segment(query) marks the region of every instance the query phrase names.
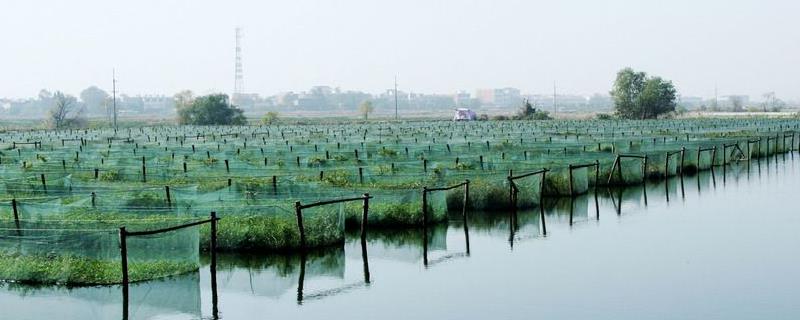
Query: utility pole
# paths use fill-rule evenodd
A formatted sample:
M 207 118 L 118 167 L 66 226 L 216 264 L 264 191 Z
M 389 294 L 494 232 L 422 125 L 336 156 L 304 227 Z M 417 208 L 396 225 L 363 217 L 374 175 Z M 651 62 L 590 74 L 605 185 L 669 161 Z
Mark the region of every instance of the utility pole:
M 399 120 L 398 107 L 398 96 L 397 81 L 397 77 L 395 74 L 394 81 L 394 90 L 395 110 L 395 120 Z
M 113 119 L 113 124 L 116 132 L 117 128 L 117 118 L 116 97 L 116 86 L 115 69 L 112 69 L 112 91 Z
M 717 85 L 715 82 L 714 93 L 714 107 L 718 110 L 713 110 L 715 111 L 719 110 L 718 99 L 718 90 Z
M 556 84 L 554 81 L 553 86 L 553 103 L 554 113 L 554 117 L 556 116 L 558 111 L 557 107 L 556 94 Z

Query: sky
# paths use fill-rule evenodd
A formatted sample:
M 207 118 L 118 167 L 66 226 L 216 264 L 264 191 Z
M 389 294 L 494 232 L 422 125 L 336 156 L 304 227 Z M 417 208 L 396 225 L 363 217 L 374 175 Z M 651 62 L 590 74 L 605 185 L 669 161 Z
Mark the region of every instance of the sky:
M 243 28 L 244 91 L 266 95 L 287 91 L 302 91 L 318 84 L 377 93 L 392 87 L 396 74 L 400 90 L 425 93 L 453 93 L 461 89 L 472 93 L 477 88 L 516 87 L 527 93 L 552 93 L 554 83 L 559 92 L 581 94 L 607 93 L 619 68 L 630 67 L 673 81 L 681 95 L 712 97 L 716 85 L 719 95 L 746 94 L 757 100 L 763 93 L 773 91 L 782 99 L 800 99 L 800 1 L 794 0 L 660 0 L 545 1 L 483 0 L 406 0 L 402 1 L 364 0 L 286 0 L 282 1 L 156 0 L 119 1 L 109 0 L 1 0 L 0 17 L 0 97 L 20 98 L 34 96 L 42 89 L 59 90 L 76 95 L 91 84 L 111 91 L 112 70 L 116 70 L 119 91 L 128 94 L 172 94 L 186 88 L 200 94 L 234 91 L 235 27 Z

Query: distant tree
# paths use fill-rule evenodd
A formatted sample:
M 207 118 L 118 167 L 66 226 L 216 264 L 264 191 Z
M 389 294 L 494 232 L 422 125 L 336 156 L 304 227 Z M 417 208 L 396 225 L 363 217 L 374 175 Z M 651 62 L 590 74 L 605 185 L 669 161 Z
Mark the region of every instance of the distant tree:
M 203 96 L 193 99 L 190 105 L 183 107 L 177 109 L 178 117 L 179 124 L 198 125 L 242 125 L 246 124 L 246 118 L 243 114 L 242 110 L 230 104 L 227 94 L 213 94 L 211 95 Z
M 774 92 L 768 92 L 761 95 L 764 99 L 762 106 L 764 112 L 780 112 L 785 106 L 785 102 L 777 98 Z
M 362 102 L 359 106 L 359 113 L 363 115 L 365 121 L 366 120 L 367 120 L 370 113 L 374 112 L 374 107 L 371 101 L 367 100 Z
M 103 90 L 94 85 L 83 90 L 80 94 L 80 98 L 86 108 L 86 112 L 93 114 L 104 114 L 106 111 L 106 103 L 110 95 Z
M 731 106 L 731 110 L 734 112 L 742 112 L 744 111 L 744 107 L 743 100 L 741 97 L 737 96 L 730 96 L 729 101 L 730 99 Z
M 513 118 L 517 120 L 548 120 L 553 119 L 549 115 L 549 113 L 545 111 L 539 110 L 533 107 L 529 100 L 525 99 L 521 108 Z
M 646 73 L 642 72 L 637 72 L 630 68 L 625 68 L 618 72 L 612 91 L 610 92 L 615 104 L 616 115 L 621 118 L 630 119 L 648 119 L 657 118 L 658 116 L 675 110 L 677 93 L 672 83 L 659 77 L 648 77 Z
M 786 106 L 786 104 L 783 100 L 779 99 L 776 99 L 770 107 L 769 111 L 772 112 L 779 112 L 783 110 Z
M 263 125 L 264 124 L 270 125 L 275 123 L 279 121 L 279 116 L 278 112 L 274 111 L 268 111 L 264 116 L 261 121 Z
M 72 126 L 78 125 L 82 123 L 82 117 L 83 109 L 79 106 L 75 97 L 63 93 L 59 91 L 52 95 L 53 105 L 49 112 L 47 120 L 49 126 L 54 129 L 61 129 Z
M 532 116 L 536 113 L 536 108 L 533 107 L 529 100 L 525 99 L 522 106 L 518 112 L 517 115 L 519 118 L 524 119 L 528 118 Z
M 188 90 L 184 90 L 177 93 L 173 96 L 174 104 L 175 102 L 175 107 L 179 110 L 186 107 L 190 106 L 194 100 L 194 95 L 192 91 Z

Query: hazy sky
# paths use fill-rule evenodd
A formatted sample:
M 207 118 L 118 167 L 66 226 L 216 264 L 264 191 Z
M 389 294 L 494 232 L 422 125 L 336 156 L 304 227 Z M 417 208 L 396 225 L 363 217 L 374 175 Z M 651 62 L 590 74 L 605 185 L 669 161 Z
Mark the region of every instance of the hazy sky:
M 33 96 L 42 88 L 76 93 L 93 83 L 110 91 L 112 68 L 116 68 L 119 90 L 127 94 L 152 93 L 172 94 L 184 88 L 201 93 L 233 91 L 234 27 L 244 28 L 243 59 L 246 92 L 269 94 L 324 84 L 377 93 L 391 86 L 396 73 L 402 90 L 447 93 L 486 87 L 514 86 L 525 92 L 551 93 L 554 81 L 562 92 L 589 94 L 608 91 L 617 69 L 628 66 L 673 80 L 683 95 L 713 96 L 715 83 L 721 95 L 744 92 L 756 98 L 766 91 L 775 91 L 780 98 L 800 99 L 800 1 L 675 0 L 667 1 L 568 1 L 466 1 L 402 0 L 283 1 L 57 0 L 1 0 L 0 15 L 0 96 L 15 97 Z

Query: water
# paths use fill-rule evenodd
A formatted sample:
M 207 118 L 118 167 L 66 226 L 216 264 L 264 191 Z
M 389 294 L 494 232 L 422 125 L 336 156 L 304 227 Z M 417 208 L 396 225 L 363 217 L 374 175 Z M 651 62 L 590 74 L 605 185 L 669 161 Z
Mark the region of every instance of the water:
M 470 213 L 467 233 L 457 216 L 447 225 L 431 229 L 426 243 L 421 229 L 370 233 L 365 256 L 358 235 L 349 236 L 345 247 L 312 253 L 306 257 L 266 255 L 219 255 L 217 279 L 217 302 L 214 306 L 207 262 L 199 273 L 132 286 L 128 308 L 131 319 L 167 319 L 212 318 L 215 313 L 223 319 L 312 319 L 331 318 L 364 319 L 694 319 L 800 319 L 800 258 L 795 254 L 800 246 L 800 217 L 793 198 L 800 188 L 800 158 L 789 155 L 726 169 L 724 177 L 721 168 L 695 176 L 620 190 L 599 190 L 596 208 L 593 194 L 574 200 L 563 199 L 547 205 L 545 218 L 547 235 L 543 235 L 538 209 L 518 213 L 515 225 L 509 213 Z M 115 319 L 123 317 L 120 287 L 65 288 L 51 287 L 42 288 L 5 284 L 0 289 L 0 319 Z

